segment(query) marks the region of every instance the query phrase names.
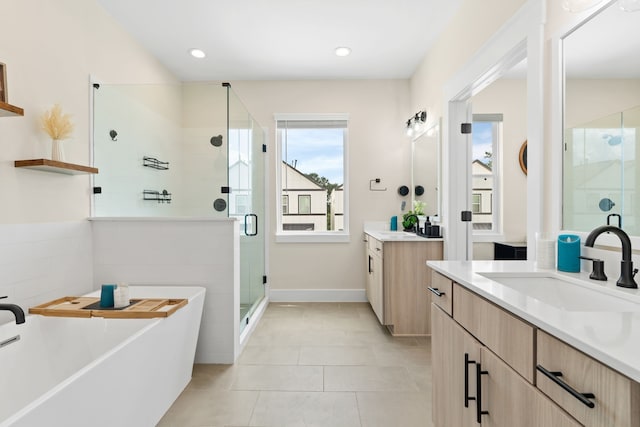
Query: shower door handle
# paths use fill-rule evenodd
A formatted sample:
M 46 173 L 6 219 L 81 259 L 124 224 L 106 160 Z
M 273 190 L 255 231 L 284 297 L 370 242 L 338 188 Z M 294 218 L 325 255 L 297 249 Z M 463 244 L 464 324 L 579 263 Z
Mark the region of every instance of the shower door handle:
M 244 218 L 244 231 L 246 236 L 256 236 L 258 233 L 258 216 L 255 214 L 246 214 Z M 254 222 L 253 233 L 249 233 L 247 229 L 248 220 L 251 216 L 254 220 Z

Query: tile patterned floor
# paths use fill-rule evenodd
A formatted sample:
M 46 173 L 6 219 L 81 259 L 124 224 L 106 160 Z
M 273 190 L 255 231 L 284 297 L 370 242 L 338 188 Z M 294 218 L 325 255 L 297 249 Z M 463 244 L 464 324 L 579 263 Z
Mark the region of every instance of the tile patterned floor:
M 192 381 L 159 423 L 158 427 L 426 427 L 431 427 L 431 359 L 429 338 L 393 338 L 378 322 L 369 305 L 362 303 L 271 303 L 235 365 L 195 365 Z

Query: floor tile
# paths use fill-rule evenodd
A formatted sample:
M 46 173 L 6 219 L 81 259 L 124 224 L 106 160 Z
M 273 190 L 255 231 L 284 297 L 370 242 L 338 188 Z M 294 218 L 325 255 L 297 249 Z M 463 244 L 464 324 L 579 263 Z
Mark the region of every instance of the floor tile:
M 323 391 L 323 366 L 283 366 L 261 365 L 238 365 L 235 370 L 234 381 L 231 387 L 232 390 L 255 390 L 264 391 L 268 390 L 289 391 Z
M 208 389 L 229 390 L 234 379 L 233 374 L 235 367 L 234 365 L 210 364 L 195 364 L 193 370 L 192 379 L 187 388 L 202 389 Z
M 300 346 L 259 345 L 255 346 L 246 346 L 246 347 L 238 359 L 237 364 L 242 365 L 297 365 L 300 351 Z
M 164 427 L 193 427 L 239 425 L 248 425 L 259 393 L 251 391 L 238 391 L 204 390 L 186 389 L 163 418 L 157 426 Z
M 418 388 L 409 376 L 408 372 L 404 367 L 388 366 L 383 367 L 373 366 L 326 366 L 324 369 L 324 391 L 412 391 L 417 392 Z
M 376 358 L 370 346 L 332 345 L 334 346 L 302 346 L 300 349 L 300 355 L 298 363 L 301 365 L 376 365 Z
M 235 365 L 194 365 L 192 381 L 159 423 L 158 427 L 325 427 L 343 426 L 348 427 L 431 427 L 431 337 L 394 337 L 378 321 L 369 304 L 359 303 L 271 303 L 267 309 Z
M 261 426 L 265 425 L 283 427 L 297 426 L 312 427 L 360 427 L 360 420 L 355 393 L 290 392 L 260 392 L 251 420 L 251 426 Z
M 432 427 L 431 416 L 431 404 L 430 397 L 427 393 L 371 392 L 357 392 L 358 405 L 362 427 L 394 427 L 398 426 L 407 427 Z
M 392 347 L 386 345 L 372 345 L 371 347 L 376 359 L 378 366 L 429 366 L 431 363 L 431 350 L 423 346 L 401 347 L 396 346 Z

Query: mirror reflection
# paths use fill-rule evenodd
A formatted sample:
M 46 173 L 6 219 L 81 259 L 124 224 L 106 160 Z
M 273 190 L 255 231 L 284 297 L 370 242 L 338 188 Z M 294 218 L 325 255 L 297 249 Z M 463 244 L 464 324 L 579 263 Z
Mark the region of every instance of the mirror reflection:
M 415 206 L 416 201 L 424 203 L 424 215 L 432 217 L 440 214 L 440 122 L 439 120 L 426 126 L 425 131 L 416 138 L 412 140 L 412 206 Z
M 640 57 L 637 53 L 640 42 L 640 13 L 624 12 L 613 3 L 563 39 L 564 71 L 564 126 L 563 193 L 563 228 L 569 230 L 588 231 L 609 221 L 613 225 L 620 223 L 628 234 L 640 236 L 640 213 L 636 206 L 635 193 L 640 177 L 636 167 L 636 154 L 640 140 L 638 133 L 640 126 Z

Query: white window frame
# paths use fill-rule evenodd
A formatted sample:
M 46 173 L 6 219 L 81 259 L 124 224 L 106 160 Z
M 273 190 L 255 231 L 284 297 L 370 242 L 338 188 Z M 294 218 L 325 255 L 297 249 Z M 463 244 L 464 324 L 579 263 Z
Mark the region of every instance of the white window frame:
M 493 182 L 491 206 L 492 224 L 492 230 L 480 230 L 472 229 L 473 242 L 485 242 L 504 241 L 502 218 L 502 185 L 501 181 L 503 138 L 503 114 L 473 114 L 473 122 L 494 122 L 493 126 L 492 161 L 492 174 Z M 472 173 L 472 181 L 474 175 Z
M 344 181 L 343 185 L 344 193 L 344 229 L 340 231 L 297 231 L 283 230 L 282 221 L 283 214 L 282 207 L 282 163 L 284 159 L 282 146 L 277 135 L 278 129 L 277 122 L 287 120 L 291 121 L 300 120 L 310 121 L 335 120 L 343 120 L 348 122 L 349 115 L 345 113 L 326 114 L 318 113 L 280 113 L 274 115 L 275 122 L 276 157 L 275 155 L 276 167 L 276 191 L 277 221 L 275 235 L 277 243 L 347 243 L 350 241 L 349 224 L 349 164 L 348 125 L 344 132 L 343 170 L 344 176 Z

